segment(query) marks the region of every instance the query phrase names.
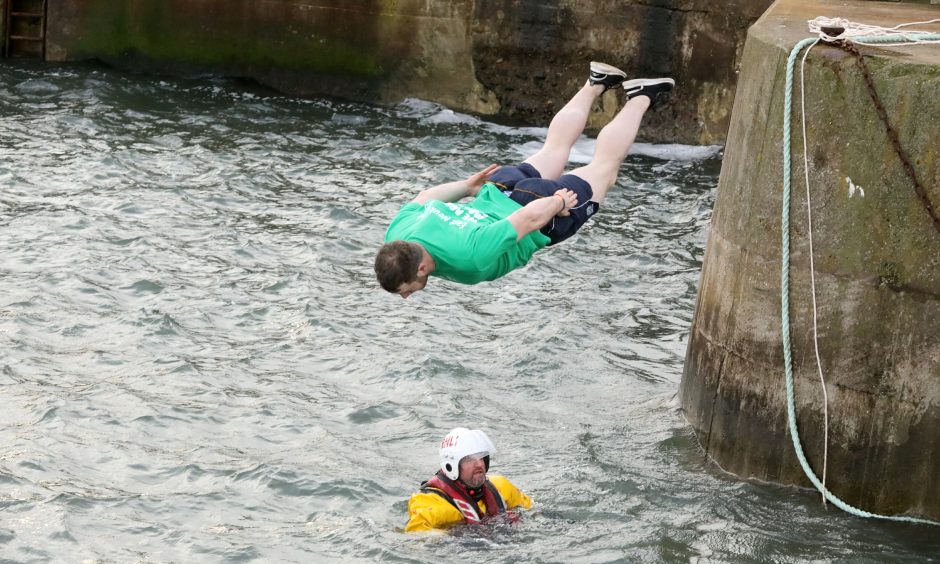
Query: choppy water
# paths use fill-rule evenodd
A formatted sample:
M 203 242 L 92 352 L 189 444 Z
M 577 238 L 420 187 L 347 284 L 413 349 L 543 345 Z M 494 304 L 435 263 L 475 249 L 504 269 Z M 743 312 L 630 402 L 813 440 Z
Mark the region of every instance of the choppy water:
M 377 289 L 371 270 L 372 255 L 397 208 L 424 186 L 465 176 L 490 162 L 513 163 L 533 151 L 544 130 L 498 126 L 414 100 L 389 109 L 334 101 L 288 98 L 233 81 L 145 78 L 92 67 L 0 66 L 0 559 L 18 562 L 197 562 L 452 561 L 521 562 L 708 561 L 834 562 L 932 559 L 940 548 L 937 530 L 864 521 L 824 508 L 808 491 L 736 481 L 705 460 L 676 406 L 678 388 L 720 158 L 715 148 L 639 145 L 598 217 L 573 241 L 538 255 L 530 266 L 494 283 L 468 288 L 436 280 L 408 302 Z M 404 535 L 406 499 L 434 470 L 439 437 L 458 424 L 486 429 L 498 445 L 493 470 L 506 474 L 537 501 L 517 527 L 442 535 Z M 585 137 L 574 158 L 589 156 L 592 142 Z

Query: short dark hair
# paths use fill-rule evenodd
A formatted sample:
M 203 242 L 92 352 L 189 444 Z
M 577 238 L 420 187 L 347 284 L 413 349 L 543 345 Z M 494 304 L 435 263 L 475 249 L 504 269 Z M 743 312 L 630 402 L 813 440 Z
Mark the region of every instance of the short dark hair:
M 402 284 L 410 283 L 417 279 L 417 271 L 423 257 L 422 247 L 415 243 L 397 240 L 384 244 L 378 251 L 375 260 L 374 267 L 377 279 L 382 287 L 389 292 L 396 293 Z

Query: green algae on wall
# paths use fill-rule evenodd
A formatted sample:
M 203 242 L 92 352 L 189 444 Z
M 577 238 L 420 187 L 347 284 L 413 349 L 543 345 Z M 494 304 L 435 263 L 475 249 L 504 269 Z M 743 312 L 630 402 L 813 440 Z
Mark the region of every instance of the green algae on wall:
M 806 66 L 807 95 L 811 101 L 807 108 L 813 174 L 819 218 L 815 230 L 824 245 L 815 258 L 818 268 L 843 276 L 862 277 L 871 275 L 871 264 L 891 263 L 911 265 L 894 269 L 900 286 L 910 288 L 930 288 L 940 284 L 940 234 L 934 233 L 931 217 L 906 174 L 873 105 L 863 76 L 854 57 L 832 47 L 816 47 L 818 56 L 811 59 Z M 904 58 L 877 57 L 879 50 L 862 48 L 870 60 L 867 65 L 874 80 L 874 85 L 900 141 L 912 163 L 917 163 L 922 182 L 935 186 L 936 173 L 923 166 L 936 151 L 937 131 L 923 116 L 940 110 L 933 92 L 940 86 L 940 67 L 907 62 Z M 798 131 L 794 138 L 794 149 L 800 149 L 803 141 Z M 863 189 L 850 195 L 848 182 Z M 934 189 L 933 199 L 940 205 L 940 194 Z
M 299 32 L 302 26 L 288 23 L 285 34 L 283 12 L 269 12 L 266 17 L 257 10 L 241 10 L 235 5 L 225 12 L 186 7 L 186 3 L 161 0 L 140 0 L 116 3 L 105 0 L 96 0 L 80 11 L 81 19 L 74 26 L 82 32 L 67 46 L 73 58 L 88 56 L 116 58 L 131 55 L 159 61 L 205 66 L 255 65 L 308 70 L 323 73 L 339 73 L 375 77 L 384 73 L 379 48 L 375 40 L 352 43 L 327 22 Z M 360 38 L 369 34 L 368 17 L 361 17 L 356 22 Z M 388 19 L 373 14 L 373 20 Z
M 373 77 L 383 75 L 383 67 L 375 55 L 340 39 L 330 38 L 316 38 L 312 40 L 287 39 L 276 45 L 261 39 L 248 40 L 236 34 L 217 34 L 210 38 L 197 32 L 184 30 L 176 33 L 171 41 L 140 35 L 130 35 L 108 38 L 102 35 L 76 44 L 76 51 L 114 58 L 132 54 L 144 56 L 155 60 L 204 66 L 253 65 L 307 70 L 327 74 L 348 74 Z
M 603 60 L 621 65 L 631 76 L 673 76 L 679 85 L 670 101 L 647 113 L 641 133 L 644 140 L 713 143 L 724 141 L 745 27 L 759 16 L 772 0 L 735 0 L 718 6 L 705 0 L 597 0 L 587 3 L 574 0 L 243 0 L 57 0 L 49 5 L 46 59 L 53 61 L 98 59 L 122 68 L 174 73 L 209 73 L 251 78 L 290 94 L 329 95 L 390 104 L 414 96 L 444 104 L 456 110 L 501 116 L 544 125 L 584 81 L 589 60 Z M 608 121 L 624 102 L 611 91 L 590 117 L 590 127 L 598 128 Z
M 47 59 L 55 61 L 98 59 L 122 68 L 174 73 L 208 73 L 250 78 L 289 94 L 337 96 L 352 99 L 384 103 L 396 102 L 409 95 L 430 99 L 458 109 L 494 114 L 500 107 L 494 96 L 477 81 L 470 48 L 469 11 L 473 0 L 361 0 L 353 4 L 342 0 L 221 0 L 126 0 L 116 4 L 105 0 L 61 0 L 50 7 Z

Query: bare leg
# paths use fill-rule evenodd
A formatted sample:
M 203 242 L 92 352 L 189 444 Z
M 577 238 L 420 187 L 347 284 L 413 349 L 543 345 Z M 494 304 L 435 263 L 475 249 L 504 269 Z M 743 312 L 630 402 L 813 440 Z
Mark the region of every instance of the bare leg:
M 583 179 L 591 185 L 593 192 L 592 201 L 600 203 L 616 180 L 619 169 L 635 139 L 643 116 L 650 104 L 650 99 L 646 96 L 637 96 L 627 102 L 615 118 L 602 129 L 598 136 L 594 156 L 590 164 L 576 169 L 570 173 Z
M 572 147 L 585 128 L 591 108 L 595 100 L 603 91 L 604 87 L 600 85 L 591 86 L 586 84 L 552 119 L 543 147 L 534 155 L 525 160 L 539 171 L 542 178 L 551 179 L 558 179 L 563 172 L 568 162 L 570 152 Z

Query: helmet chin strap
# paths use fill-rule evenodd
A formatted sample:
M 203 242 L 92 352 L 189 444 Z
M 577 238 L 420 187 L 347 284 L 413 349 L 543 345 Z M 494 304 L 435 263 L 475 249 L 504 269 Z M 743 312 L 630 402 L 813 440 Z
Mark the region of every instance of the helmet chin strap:
M 460 483 L 465 489 L 473 501 L 480 501 L 484 498 L 485 490 L 485 482 L 476 488 L 472 487 L 467 484 L 462 480 L 458 479 Z

